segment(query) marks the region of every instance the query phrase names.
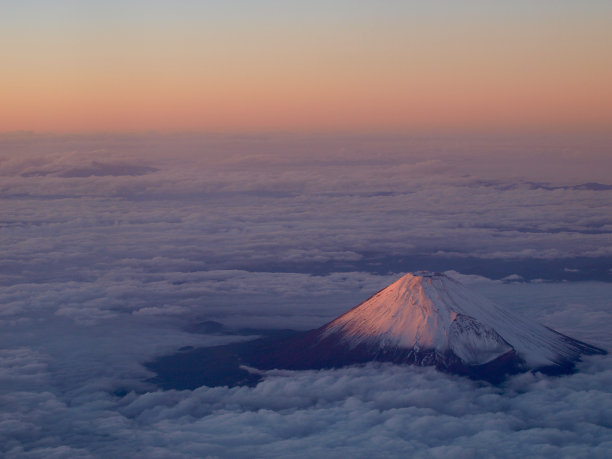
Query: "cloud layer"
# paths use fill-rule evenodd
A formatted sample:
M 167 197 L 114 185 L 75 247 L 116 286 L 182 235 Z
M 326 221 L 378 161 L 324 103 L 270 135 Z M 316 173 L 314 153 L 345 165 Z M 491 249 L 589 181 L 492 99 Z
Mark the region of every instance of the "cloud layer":
M 588 359 L 577 375 L 559 378 L 523 374 L 496 388 L 424 369 L 376 365 L 323 372 L 271 372 L 256 388 L 199 388 L 193 391 L 161 391 L 146 381 L 151 375 L 141 363 L 181 347 L 222 344 L 245 337 L 193 334 L 185 330 L 198 321 L 218 320 L 232 326 L 308 328 L 318 326 L 367 298 L 409 269 L 431 267 L 446 271 L 495 301 L 576 338 L 612 350 L 609 332 L 612 291 L 612 275 L 612 192 L 607 181 L 609 140 L 469 139 L 260 136 L 143 135 L 51 136 L 19 134 L 0 136 L 1 263 L 0 274 L 0 453 L 9 457 L 68 457 L 345 456 L 481 457 L 486 456 L 604 457 L 612 446 L 612 365 L 609 357 Z
M 502 389 L 480 384 L 462 378 L 443 375 L 432 369 L 379 365 L 315 372 L 273 372 L 256 387 L 216 388 L 201 387 L 193 391 L 160 391 L 138 394 L 131 392 L 122 397 L 91 387 L 59 397 L 51 392 L 14 392 L 3 396 L 2 435 L 3 453 L 12 456 L 85 457 L 135 455 L 145 457 L 204 457 L 210 455 L 224 457 L 311 457 L 318 454 L 328 457 L 409 455 L 419 457 L 529 456 L 552 457 L 605 457 L 611 445 L 610 386 L 612 371 L 610 359 L 583 363 L 580 374 L 554 379 L 528 374 L 513 378 Z M 22 366 L 12 365 L 10 378 L 23 381 L 23 374 L 43 380 L 48 376 L 40 356 L 21 349 L 14 354 Z

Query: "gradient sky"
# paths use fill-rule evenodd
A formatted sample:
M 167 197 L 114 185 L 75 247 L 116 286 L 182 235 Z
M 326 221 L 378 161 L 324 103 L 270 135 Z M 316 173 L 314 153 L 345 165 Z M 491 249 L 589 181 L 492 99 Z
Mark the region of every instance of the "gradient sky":
M 0 10 L 0 131 L 196 130 L 213 131 L 391 131 L 482 128 L 597 129 L 612 127 L 612 2 L 596 0 L 584 2 L 531 0 L 510 2 L 460 1 L 262 1 L 58 1 L 27 0 L 2 3 Z

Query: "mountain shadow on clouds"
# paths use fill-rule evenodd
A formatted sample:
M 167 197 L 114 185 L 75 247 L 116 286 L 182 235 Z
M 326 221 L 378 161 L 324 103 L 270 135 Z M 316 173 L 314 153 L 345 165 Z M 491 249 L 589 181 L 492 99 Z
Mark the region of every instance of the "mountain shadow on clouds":
M 252 340 L 223 345 L 199 348 L 188 346 L 182 348 L 174 354 L 159 357 L 143 365 L 157 375 L 149 380 L 163 389 L 191 390 L 201 386 L 255 386 L 261 379 L 261 374 L 246 370 L 243 366 L 262 353 L 266 353 L 271 348 L 282 345 L 302 333 L 292 330 L 275 330 L 245 328 L 233 329 L 213 320 L 190 325 L 186 330 L 195 333 L 218 335 L 245 336 L 259 337 Z

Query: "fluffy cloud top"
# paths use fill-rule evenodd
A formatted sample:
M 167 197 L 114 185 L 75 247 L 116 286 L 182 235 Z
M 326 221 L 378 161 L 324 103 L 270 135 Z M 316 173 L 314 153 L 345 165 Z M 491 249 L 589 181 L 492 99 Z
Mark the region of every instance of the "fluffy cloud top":
M 144 457 L 311 457 L 318 454 L 328 457 L 364 456 L 467 457 L 482 456 L 605 457 L 612 445 L 610 405 L 611 360 L 583 363 L 580 374 L 554 379 L 529 374 L 515 377 L 504 387 L 498 388 L 440 374 L 433 369 L 379 365 L 315 372 L 273 372 L 256 387 L 216 388 L 201 387 L 193 391 L 161 391 L 115 396 L 101 390 L 59 397 L 51 392 L 15 392 L 4 395 L 1 425 L 3 453 L 12 456 L 84 457 L 138 455 Z M 15 378 L 20 378 L 22 371 L 15 370 Z M 44 376 L 44 365 L 37 370 Z
M 0 454 L 9 457 L 204 457 L 208 456 L 344 457 L 348 456 L 479 457 L 487 456 L 604 457 L 612 449 L 611 360 L 605 356 L 584 361 L 578 374 L 558 379 L 528 374 L 515 377 L 501 388 L 443 375 L 429 369 L 375 365 L 324 372 L 272 372 L 255 388 L 199 388 L 193 391 L 161 391 L 152 385 L 142 362 L 185 346 L 219 345 L 246 337 L 189 334 L 189 324 L 211 319 L 237 326 L 306 328 L 318 326 L 380 290 L 415 263 L 432 263 L 498 302 L 575 337 L 612 350 L 609 331 L 611 284 L 601 282 L 535 283 L 532 279 L 609 280 L 612 255 L 612 192 L 607 181 L 609 140 L 553 142 L 521 138 L 502 141 L 333 137 L 246 137 L 150 134 L 143 136 L 38 136 L 25 134 L 0 136 L 0 252 Z

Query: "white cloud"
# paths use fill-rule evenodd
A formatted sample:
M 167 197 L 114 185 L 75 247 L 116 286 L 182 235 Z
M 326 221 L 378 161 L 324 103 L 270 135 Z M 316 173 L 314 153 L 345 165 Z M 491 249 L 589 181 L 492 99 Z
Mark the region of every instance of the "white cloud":
M 0 177 L 2 261 L 0 271 L 0 454 L 9 457 L 119 457 L 140 454 L 144 457 L 266 456 L 339 457 L 356 456 L 469 457 L 492 454 L 511 456 L 603 457 L 611 448 L 610 357 L 585 360 L 580 374 L 559 378 L 520 374 L 500 389 L 440 374 L 429 368 L 406 368 L 380 365 L 321 372 L 271 372 L 257 388 L 202 388 L 192 391 L 157 391 L 146 379 L 152 375 L 141 364 L 150 358 L 187 346 L 223 344 L 242 337 L 187 334 L 185 326 L 212 318 L 236 326 L 308 328 L 318 326 L 363 300 L 395 279 L 403 268 L 384 269 L 388 260 L 413 256 L 480 260 L 548 260 L 563 272 L 566 258 L 591 257 L 595 264 L 612 253 L 612 191 L 535 186 L 527 180 L 557 180 L 564 186 L 608 178 L 600 160 L 559 176 L 560 165 L 540 168 L 527 153 L 516 157 L 494 150 L 490 142 L 458 143 L 431 140 L 271 137 L 248 138 L 213 136 L 151 134 L 147 136 L 0 137 Z M 494 300 L 579 339 L 610 349 L 610 283 L 502 282 L 503 274 L 462 274 L 460 268 L 447 272 Z M 517 264 L 506 281 L 527 277 Z M 568 156 L 562 164 L 575 164 Z
M 160 391 L 117 398 L 103 392 L 92 393 L 69 406 L 50 393 L 21 395 L 3 400 L 11 408 L 3 422 L 11 436 L 4 439 L 4 451 L 15 455 L 36 445 L 85 451 L 95 455 L 128 455 L 137 450 L 148 456 L 200 457 L 210 455 L 293 457 L 364 455 L 370 456 L 411 454 L 419 458 L 451 453 L 461 456 L 477 454 L 506 457 L 547 455 L 604 457 L 609 445 L 610 387 L 611 363 L 609 357 L 599 369 L 584 364 L 583 373 L 563 378 L 549 378 L 529 374 L 514 378 L 503 388 L 481 385 L 466 379 L 442 375 L 430 368 L 371 365 L 341 370 L 273 373 L 255 388 L 200 388 L 193 391 Z M 34 431 L 25 426 L 38 426 Z
M 181 331 L 173 321 L 153 315 L 122 315 L 87 325 L 59 318 L 2 326 L 0 362 L 0 442 L 2 454 L 11 457 L 46 454 L 94 456 L 130 456 L 137 450 L 151 457 L 253 456 L 297 456 L 394 455 L 409 452 L 417 458 L 452 453 L 462 456 L 494 453 L 502 456 L 549 455 L 601 456 L 609 447 L 610 403 L 611 356 L 593 357 L 580 364 L 579 374 L 556 378 L 529 374 L 517 375 L 500 388 L 439 373 L 431 368 L 403 367 L 376 364 L 330 371 L 271 371 L 257 387 L 213 388 L 202 387 L 192 391 L 159 391 L 143 380 L 152 375 L 139 363 L 186 345 L 198 346 L 228 343 L 241 337 L 197 335 Z M 611 285 L 603 283 L 513 284 L 478 279 L 471 286 L 495 300 L 578 338 L 612 350 L 612 341 L 608 328 Z M 209 273 L 209 279 L 242 278 L 246 273 Z M 282 325 L 289 325 L 297 319 L 290 313 Z M 357 281 L 363 274 L 357 273 L 347 278 Z
M 143 247 L 156 246 L 158 256 L 188 260 L 211 259 L 215 264 L 236 267 L 246 259 L 255 264 L 360 260 L 365 250 L 404 254 L 439 254 L 485 258 L 550 259 L 581 256 L 600 257 L 612 254 L 611 190 L 539 189 L 520 179 L 508 180 L 502 167 L 486 171 L 491 177 L 479 177 L 479 152 L 450 155 L 445 148 L 422 150 L 412 141 L 374 154 L 365 140 L 260 139 L 238 140 L 232 138 L 152 135 L 130 138 L 47 139 L 51 147 L 38 139 L 12 140 L 15 158 L 8 156 L 0 165 L 5 182 L 1 191 L 11 256 L 46 262 L 45 253 L 72 263 L 78 255 L 104 245 L 110 257 L 145 258 Z M 157 167 L 159 172 L 138 176 L 63 177 L 56 175 L 21 177 L 37 168 L 80 170 L 94 163 L 113 165 L 122 163 L 133 167 Z M 19 243 L 25 229 L 31 244 Z M 343 152 L 333 153 L 340 141 L 346 144 Z M 491 152 L 492 164 L 501 159 Z M 358 153 L 347 155 L 347 147 Z M 311 158 L 303 159 L 307 148 Z

